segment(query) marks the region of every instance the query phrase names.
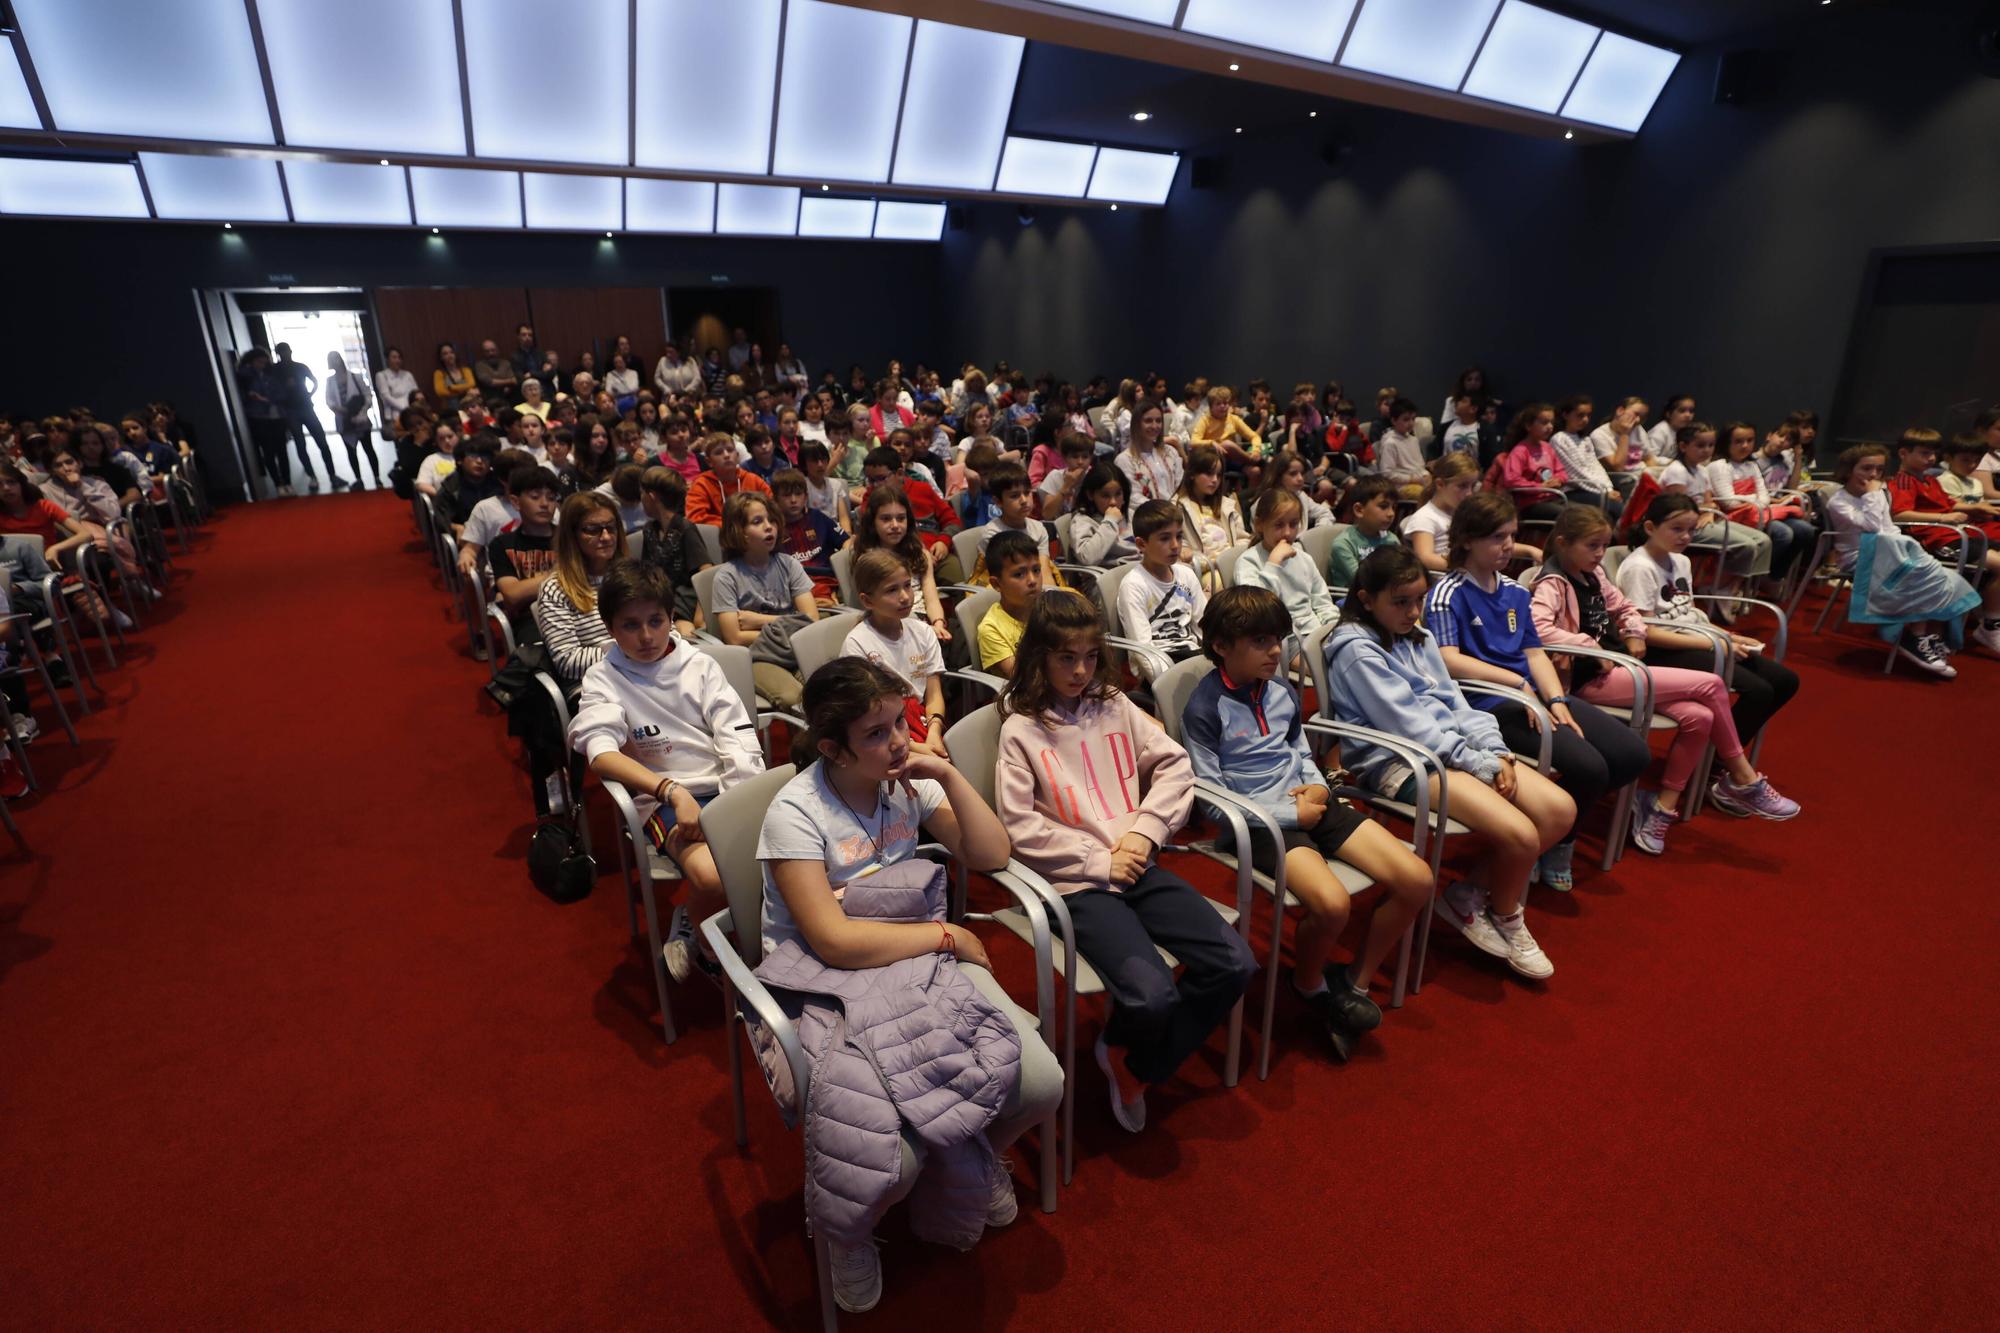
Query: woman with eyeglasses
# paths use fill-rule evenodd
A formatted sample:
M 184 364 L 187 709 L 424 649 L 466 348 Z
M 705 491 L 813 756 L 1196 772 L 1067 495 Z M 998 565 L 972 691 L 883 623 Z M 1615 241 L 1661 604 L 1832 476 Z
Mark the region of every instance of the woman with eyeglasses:
M 556 527 L 554 575 L 544 583 L 533 606 L 533 615 L 553 669 L 566 691 L 575 692 L 585 672 L 603 658 L 614 640 L 597 611 L 596 591 L 624 548 L 624 526 L 614 498 L 592 489 L 574 494 L 563 502 Z

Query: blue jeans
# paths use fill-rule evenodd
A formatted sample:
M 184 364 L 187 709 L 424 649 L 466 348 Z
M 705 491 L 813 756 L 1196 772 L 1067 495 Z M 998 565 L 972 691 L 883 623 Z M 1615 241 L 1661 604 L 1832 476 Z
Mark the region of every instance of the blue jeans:
M 54 572 L 44 557 L 42 543 L 23 536 L 11 535 L 0 538 L 0 576 L 12 581 L 10 596 L 40 614 L 46 614 L 47 610 L 40 585 L 41 580 Z
M 1818 537 L 1817 528 L 1804 518 L 1781 518 L 1772 520 L 1765 529 L 1772 543 L 1771 576 L 1775 579 L 1783 579 L 1794 561 L 1810 552 Z

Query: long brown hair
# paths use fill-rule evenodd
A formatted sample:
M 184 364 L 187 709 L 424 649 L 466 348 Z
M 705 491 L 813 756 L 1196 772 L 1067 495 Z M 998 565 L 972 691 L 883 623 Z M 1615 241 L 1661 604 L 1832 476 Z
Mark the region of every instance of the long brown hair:
M 555 578 L 562 592 L 579 612 L 587 614 L 595 610 L 596 596 L 589 577 L 588 566 L 581 544 L 580 527 L 592 513 L 603 512 L 622 528 L 622 520 L 616 504 L 611 497 L 593 490 L 584 490 L 571 495 L 562 503 L 556 527 L 555 548 Z
M 907 524 L 904 538 L 900 544 L 889 548 L 904 559 L 914 578 L 920 581 L 929 568 L 929 561 L 923 543 L 917 536 L 915 516 L 900 481 L 893 478 L 871 489 L 865 497 L 853 541 L 856 558 L 869 550 L 883 546 L 876 529 L 876 518 L 882 509 L 892 504 L 905 509 Z
M 1058 697 L 1047 675 L 1047 657 L 1076 635 L 1091 635 L 1100 645 L 1097 671 L 1081 698 L 1099 703 L 1117 693 L 1109 656 L 1101 651 L 1104 625 L 1095 607 L 1081 594 L 1071 589 L 1052 589 L 1039 594 L 1031 604 L 1024 632 L 1016 650 L 1015 672 L 1000 700 L 1001 714 L 1023 714 L 1045 723 L 1052 720 Z
M 1448 567 L 1455 570 L 1461 567 L 1471 542 L 1490 536 L 1518 518 L 1518 511 L 1512 499 L 1501 492 L 1480 491 L 1467 498 L 1453 513 L 1448 532 L 1450 552 L 1446 559 Z
M 820 666 L 804 683 L 802 706 L 808 725 L 794 736 L 792 759 L 801 771 L 824 757 L 820 744 L 831 743 L 837 752 L 850 752 L 850 729 L 884 698 L 905 699 L 910 691 L 901 676 L 861 656 L 839 656 Z

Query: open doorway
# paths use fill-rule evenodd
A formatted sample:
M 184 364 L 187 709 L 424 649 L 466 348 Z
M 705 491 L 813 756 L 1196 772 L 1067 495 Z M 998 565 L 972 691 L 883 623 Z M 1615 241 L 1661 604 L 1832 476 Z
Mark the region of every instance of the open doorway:
M 312 374 L 312 413 L 324 436 L 324 447 L 308 428 L 288 441 L 295 483 L 302 494 L 309 489 L 308 477 L 318 477 L 319 485 L 335 490 L 366 489 L 365 478 L 385 486 L 388 469 L 380 443 L 382 425 L 379 404 L 375 404 L 363 312 L 349 309 L 265 309 L 247 315 L 253 343 L 275 350 L 280 343 L 290 346 L 292 359 Z M 337 415 L 327 405 L 327 383 L 333 373 L 329 358 L 336 357 L 367 388 L 370 401 L 368 428 L 359 447 L 375 459 L 372 471 L 359 452 L 351 459 L 339 433 Z
M 675 340 L 692 339 L 694 355 L 698 361 L 710 347 L 726 350 L 732 342 L 734 329 L 744 329 L 750 341 L 763 346 L 767 365 L 774 364 L 782 327 L 776 289 L 768 288 L 705 287 L 668 289 L 668 324 Z

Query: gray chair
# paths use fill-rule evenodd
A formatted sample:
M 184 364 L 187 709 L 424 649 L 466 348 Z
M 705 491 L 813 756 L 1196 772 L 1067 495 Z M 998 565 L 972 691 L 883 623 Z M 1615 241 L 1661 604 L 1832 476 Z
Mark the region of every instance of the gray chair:
M 748 1128 L 743 1083 L 742 1044 L 736 1028 L 756 1023 L 772 1037 L 790 1068 L 793 1088 L 803 1091 L 811 1085 L 811 1072 L 792 1021 L 753 971 L 761 959 L 761 924 L 764 895 L 762 866 L 756 858 L 756 847 L 769 806 L 797 770 L 784 764 L 719 795 L 703 811 L 702 826 L 726 893 L 727 907 L 701 923 L 701 930 L 723 969 L 725 1041 L 728 1050 L 737 1146 L 748 1147 Z M 1041 893 L 1021 881 L 1026 869 L 1011 865 L 993 877 L 1036 925 L 1030 929 L 1037 956 L 1037 1009 L 1031 1020 L 1045 1032 L 1053 1001 L 1045 982 L 1051 935 Z M 1053 1118 L 1040 1127 L 1039 1189 L 1041 1210 L 1052 1214 L 1057 1208 L 1056 1126 Z M 838 1317 L 833 1298 L 830 1251 L 823 1236 L 813 1237 L 823 1328 L 836 1329 Z M 906 1139 L 901 1169 L 912 1172 L 919 1167 Z
M 991 588 L 974 589 L 958 601 L 952 613 L 957 626 L 958 637 L 966 649 L 968 663 L 979 663 L 977 643 L 978 627 L 988 610 L 999 601 L 997 591 Z M 1005 678 L 980 669 L 976 665 L 952 673 L 965 682 L 997 695 L 1004 691 L 1008 683 Z
M 1074 1164 L 1074 1108 L 1077 998 L 1104 992 L 1102 978 L 1088 960 L 1079 954 L 1071 965 L 1074 931 L 1066 903 L 1040 876 L 1021 866 L 1018 878 L 1039 893 L 1055 936 L 1051 954 L 1043 956 L 1036 934 L 1037 923 L 1024 906 L 993 913 L 990 919 L 1024 940 L 1037 945 L 1038 993 L 1059 973 L 1067 983 L 1062 1015 L 1062 1047 L 1059 1056 L 1066 1075 L 1063 1102 L 1064 1184 L 1072 1179 Z M 1001 718 L 995 705 L 987 705 L 959 721 L 947 731 L 946 742 L 954 764 L 988 805 L 993 805 Z M 1237 872 L 1237 898 L 1234 906 L 1207 899 L 1219 916 L 1237 928 L 1247 945 L 1252 887 L 1247 864 Z M 1243 1006 L 1240 998 L 1230 1016 L 1224 1083 L 1232 1088 L 1238 1084 Z M 1179 966 L 1176 959 L 1165 949 L 1158 952 L 1169 967 Z M 1234 815 L 1238 836 L 1247 841 L 1247 827 Z M 1159 848 L 1160 854 L 1187 849 L 1171 844 Z
M 842 603 L 850 607 L 859 607 L 858 596 L 854 587 L 852 573 L 855 555 L 853 542 L 847 542 L 829 558 Z
M 626 532 L 625 538 L 625 557 L 635 561 L 641 559 L 644 545 L 644 527 Z
M 822 665 L 840 655 L 846 637 L 861 620 L 861 615 L 843 610 L 823 610 L 819 622 L 804 627 L 792 636 L 791 645 L 797 657 L 799 674 L 802 679 L 809 679 Z
M 1251 544 L 1247 542 L 1231 548 L 1220 555 L 1217 561 L 1217 570 L 1222 587 L 1226 588 L 1236 586 L 1236 569 L 1241 558 Z
M 1299 546 L 1311 559 L 1316 569 L 1325 577 L 1329 566 L 1332 547 L 1339 533 L 1345 530 L 1349 525 L 1338 522 L 1310 529 L 1300 535 Z
M 705 559 L 708 564 L 715 565 L 721 564 L 725 558 L 721 546 L 721 530 L 718 525 L 693 525 L 702 540 L 705 548 Z
M 1127 562 L 1102 571 L 1095 584 L 1094 592 L 1107 629 L 1104 641 L 1107 647 L 1123 653 L 1137 662 L 1140 676 L 1149 681 L 1157 679 L 1173 666 L 1172 658 L 1148 641 L 1140 641 L 1129 636 L 1123 623 L 1118 599 L 1125 580 L 1141 567 L 1138 562 Z
M 968 581 L 973 578 L 981 555 L 981 537 L 984 526 L 961 530 L 952 536 L 952 546 L 959 563 L 962 575 Z

